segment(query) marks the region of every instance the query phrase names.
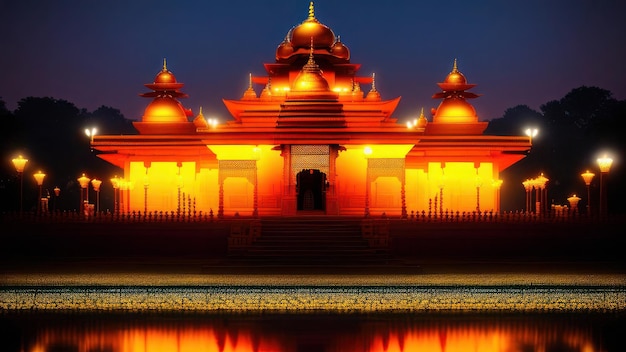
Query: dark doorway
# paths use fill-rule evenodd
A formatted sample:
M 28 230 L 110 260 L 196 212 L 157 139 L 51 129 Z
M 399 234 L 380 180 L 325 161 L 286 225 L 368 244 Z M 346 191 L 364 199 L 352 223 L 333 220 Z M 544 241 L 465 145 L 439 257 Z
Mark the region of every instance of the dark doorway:
M 302 211 L 325 210 L 326 175 L 318 169 L 304 169 L 298 173 L 296 178 L 297 180 L 296 186 L 297 194 L 297 210 Z

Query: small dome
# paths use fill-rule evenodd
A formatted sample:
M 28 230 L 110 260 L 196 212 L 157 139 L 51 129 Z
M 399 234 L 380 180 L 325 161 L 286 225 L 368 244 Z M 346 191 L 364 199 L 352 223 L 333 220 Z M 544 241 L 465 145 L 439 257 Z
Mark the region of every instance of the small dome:
M 340 41 L 340 37 L 338 35 L 337 40 L 337 42 L 333 45 L 331 49 L 331 53 L 332 55 L 341 59 L 349 60 L 350 58 L 350 52 L 347 46 L 346 46 Z
M 289 41 L 285 40 L 277 47 L 276 54 L 276 60 L 286 59 L 290 57 L 293 53 L 294 51 L 293 47 Z
M 309 48 L 312 41 L 314 49 L 330 49 L 336 40 L 334 33 L 330 28 L 320 22 L 315 18 L 314 11 L 313 2 L 311 2 L 309 8 L 309 15 L 307 19 L 297 26 L 291 31 L 291 36 L 290 40 L 291 44 L 294 49 L 305 48 Z
M 144 116 L 142 118 L 142 122 L 155 122 L 159 123 L 168 122 L 188 122 L 186 113 L 181 103 L 170 96 L 161 96 L 154 99 L 147 107 L 144 112 Z
M 305 67 L 298 75 L 294 81 L 290 91 L 303 92 L 327 92 L 331 90 L 328 83 L 319 70 L 312 70 L 308 69 L 305 64 Z
M 449 98 L 444 99 L 436 110 L 433 119 L 434 122 L 447 123 L 472 123 L 477 122 L 478 118 L 474 107 L 463 98 L 454 96 Z
M 157 74 L 154 80 L 154 83 L 177 83 L 175 77 L 171 72 L 164 68 L 164 69 Z
M 457 70 L 455 70 L 448 74 L 448 75 L 444 81 L 444 83 L 455 84 L 467 84 L 467 81 L 465 77 L 462 73 Z

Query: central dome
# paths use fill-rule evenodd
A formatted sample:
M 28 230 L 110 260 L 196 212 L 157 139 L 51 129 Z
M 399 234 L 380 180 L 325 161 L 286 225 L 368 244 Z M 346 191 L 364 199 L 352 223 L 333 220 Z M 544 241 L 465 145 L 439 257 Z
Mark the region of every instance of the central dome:
M 174 98 L 167 96 L 161 96 L 154 99 L 145 110 L 142 122 L 188 122 L 185 111 L 181 104 Z
M 335 35 L 331 29 L 317 20 L 314 14 L 313 2 L 311 2 L 309 8 L 309 15 L 307 19 L 297 26 L 291 31 L 291 44 L 294 49 L 303 48 L 309 48 L 313 42 L 314 49 L 330 48 L 335 43 L 336 39 Z
M 452 123 L 472 123 L 477 122 L 478 118 L 474 107 L 464 99 L 459 97 L 452 97 L 444 99 L 436 110 L 433 119 L 434 122 Z

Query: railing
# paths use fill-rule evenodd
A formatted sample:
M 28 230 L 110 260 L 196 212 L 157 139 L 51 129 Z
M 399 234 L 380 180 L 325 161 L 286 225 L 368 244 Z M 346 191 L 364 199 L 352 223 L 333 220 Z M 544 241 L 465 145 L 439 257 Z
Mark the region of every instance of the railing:
M 134 211 L 125 213 L 95 212 L 87 214 L 76 211 L 56 211 L 39 213 L 35 212 L 9 212 L 0 214 L 0 222 L 46 222 L 51 223 L 74 222 L 83 222 L 104 223 L 111 222 L 128 223 L 151 222 L 211 222 L 223 219 L 252 219 L 258 217 L 234 215 L 218 217 L 211 208 L 208 212 L 198 211 L 179 212 L 175 211 L 151 211 L 146 213 L 139 211 Z M 431 212 L 423 211 L 410 211 L 405 219 L 398 216 L 388 216 L 384 213 L 379 216 L 372 215 L 371 218 L 398 219 L 418 222 L 433 222 L 458 223 L 469 222 L 492 223 L 536 223 L 547 222 L 551 223 L 562 222 L 623 222 L 626 218 L 621 215 L 613 215 L 602 218 L 572 211 L 568 212 L 549 212 L 540 214 L 520 211 L 502 212 L 486 211 L 482 212 L 474 211 L 455 211 Z

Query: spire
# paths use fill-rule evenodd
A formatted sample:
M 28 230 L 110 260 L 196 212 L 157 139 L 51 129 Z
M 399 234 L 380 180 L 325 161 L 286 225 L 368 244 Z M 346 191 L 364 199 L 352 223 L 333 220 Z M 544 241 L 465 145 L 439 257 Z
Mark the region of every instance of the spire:
M 372 84 L 371 91 L 376 92 L 377 90 L 376 91 L 375 80 L 375 71 L 372 75 Z
M 379 93 L 376 88 L 375 81 L 375 73 L 373 73 L 372 76 L 372 85 L 371 89 L 368 93 L 366 97 L 366 100 L 373 101 L 380 101 L 381 99 L 381 97 Z
M 457 64 L 457 60 L 455 57 L 453 65 L 453 69 L 452 69 L 451 73 L 456 73 L 460 72 L 458 70 Z
M 244 93 L 242 99 L 243 100 L 252 100 L 257 98 L 256 92 L 254 91 L 252 83 L 252 75 L 253 74 L 249 73 L 249 85 L 247 89 Z
M 416 124 L 418 128 L 424 128 L 427 124 L 428 122 L 424 114 L 424 109 L 422 106 L 421 110 L 420 115 Z
M 261 92 L 261 97 L 260 95 L 261 100 L 271 100 L 272 93 L 271 92 L 271 77 L 272 76 L 268 77 L 268 81 L 267 83 Z
M 208 124 L 205 118 L 204 117 L 202 110 L 202 106 L 200 106 L 198 115 L 194 118 L 193 123 L 196 128 L 207 128 L 208 126 Z
M 166 58 L 164 58 L 163 61 L 163 66 L 162 71 L 166 72 L 167 70 Z
M 314 46 L 313 37 L 311 37 L 310 47 L 309 54 L 309 58 L 306 64 L 304 65 L 302 70 L 308 72 L 321 72 L 318 65 L 315 62 L 313 53 L 314 51 Z
M 311 1 L 309 7 L 309 12 L 307 21 L 308 20 L 315 20 L 314 8 L 314 4 L 313 1 Z

